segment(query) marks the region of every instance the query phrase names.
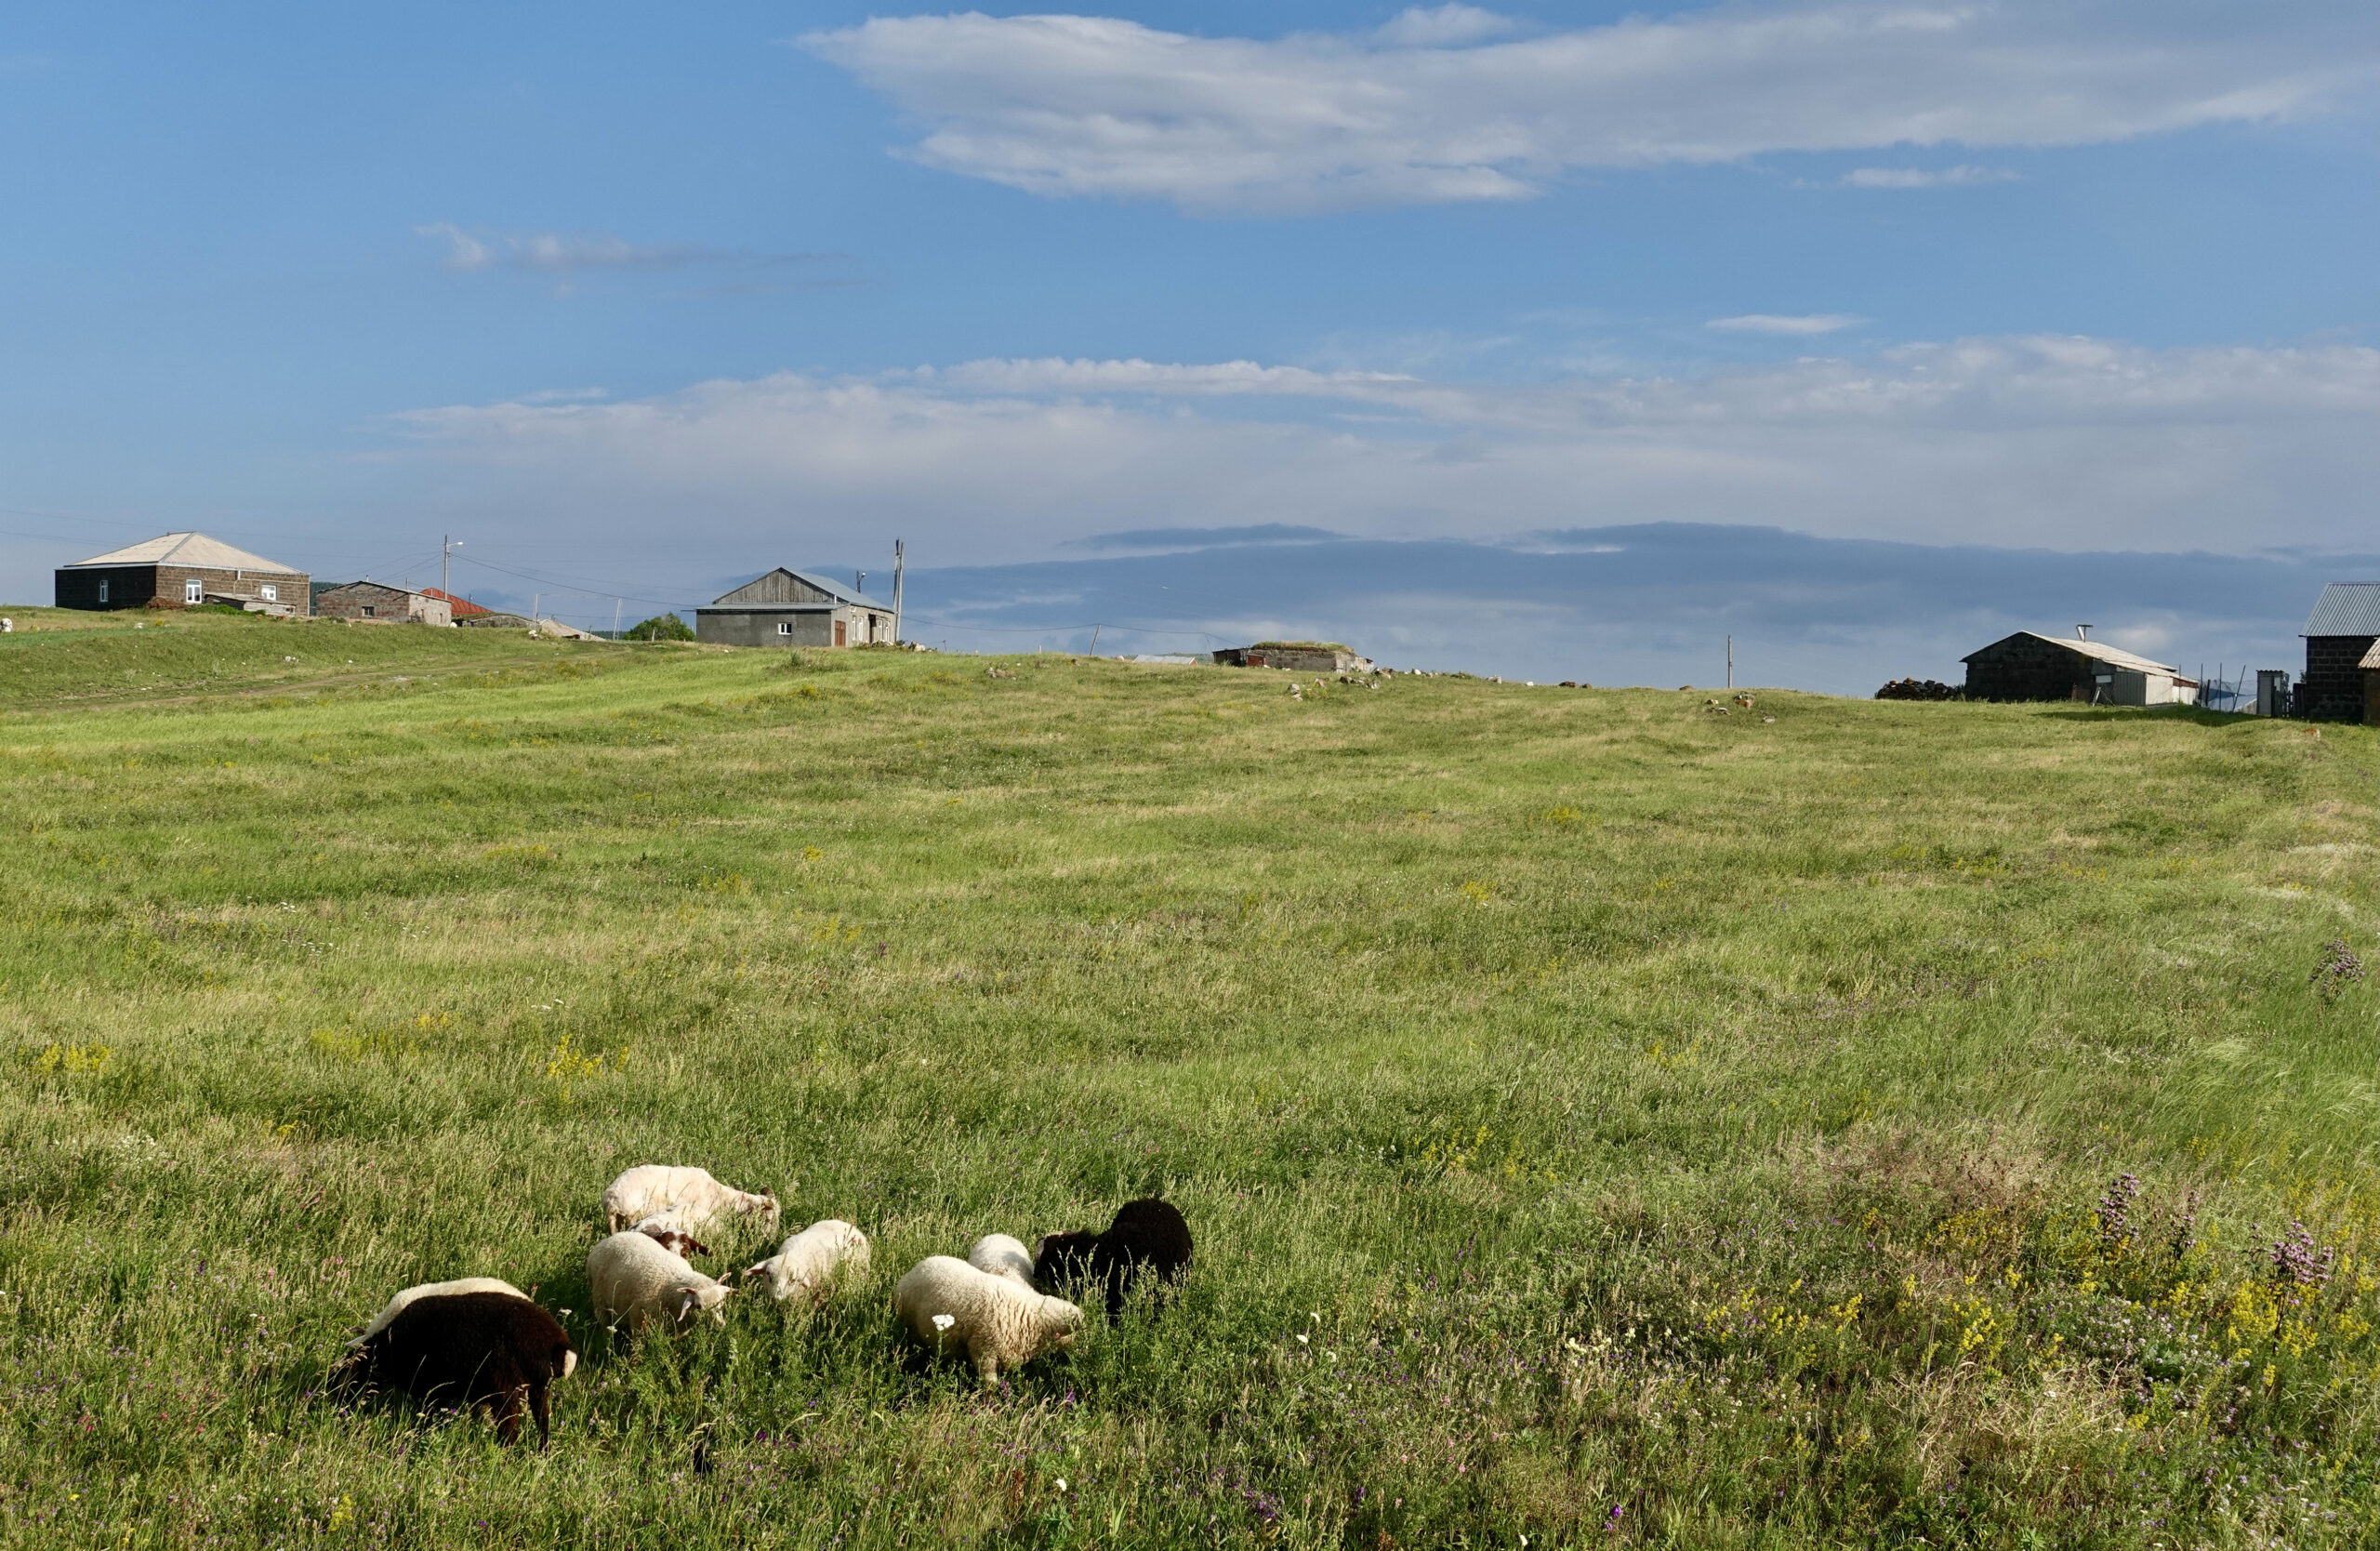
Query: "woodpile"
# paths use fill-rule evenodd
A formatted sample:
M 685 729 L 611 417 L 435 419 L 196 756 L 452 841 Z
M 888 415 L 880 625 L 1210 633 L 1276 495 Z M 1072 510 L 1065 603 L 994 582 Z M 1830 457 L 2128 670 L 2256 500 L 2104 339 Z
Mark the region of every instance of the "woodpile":
M 1876 692 L 1874 698 L 1884 700 L 1942 701 L 1963 698 L 1963 691 L 1958 687 L 1934 681 L 1907 678 L 1887 683 Z

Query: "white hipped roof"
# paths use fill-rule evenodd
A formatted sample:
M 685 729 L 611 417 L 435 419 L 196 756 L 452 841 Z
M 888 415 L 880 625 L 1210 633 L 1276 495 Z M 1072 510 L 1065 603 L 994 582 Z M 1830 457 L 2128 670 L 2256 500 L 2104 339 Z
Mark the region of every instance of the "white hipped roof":
M 259 571 L 295 575 L 300 574 L 293 568 L 235 548 L 198 532 L 172 533 L 73 563 L 61 569 L 90 567 L 173 563 L 210 569 Z

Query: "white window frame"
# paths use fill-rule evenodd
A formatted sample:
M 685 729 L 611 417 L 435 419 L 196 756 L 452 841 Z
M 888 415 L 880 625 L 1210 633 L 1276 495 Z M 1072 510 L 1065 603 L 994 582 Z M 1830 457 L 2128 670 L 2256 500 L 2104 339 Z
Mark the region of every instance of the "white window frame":
M 184 598 L 185 604 L 196 604 L 204 602 L 204 591 L 203 583 L 197 578 L 185 578 Z
M 277 584 L 259 584 L 258 593 L 261 600 L 268 602 L 278 602 L 278 592 Z
M 792 636 L 795 632 L 795 628 L 793 622 L 779 622 L 776 627 L 776 633 L 782 636 Z
M 97 602 L 103 604 L 110 602 L 110 578 L 102 577 L 98 580 Z

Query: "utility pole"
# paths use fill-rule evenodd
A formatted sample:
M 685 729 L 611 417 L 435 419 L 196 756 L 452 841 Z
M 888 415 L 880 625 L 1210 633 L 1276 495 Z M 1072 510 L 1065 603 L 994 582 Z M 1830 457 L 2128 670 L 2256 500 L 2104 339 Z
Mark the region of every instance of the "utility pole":
M 542 593 L 533 593 L 533 604 L 531 623 L 531 633 L 536 634 L 538 626 Z
M 612 633 L 615 639 L 620 635 L 621 616 L 625 599 L 615 598 L 615 628 Z
M 451 549 L 462 546 L 448 536 L 442 535 L 442 576 L 441 590 L 451 601 Z
M 893 617 L 893 637 L 896 646 L 904 639 L 901 632 L 903 603 L 903 586 L 905 561 L 905 548 L 903 540 L 896 537 L 893 547 L 894 562 L 894 575 L 892 603 Z
M 1726 689 L 1733 690 L 1733 662 L 1732 635 L 1726 636 Z

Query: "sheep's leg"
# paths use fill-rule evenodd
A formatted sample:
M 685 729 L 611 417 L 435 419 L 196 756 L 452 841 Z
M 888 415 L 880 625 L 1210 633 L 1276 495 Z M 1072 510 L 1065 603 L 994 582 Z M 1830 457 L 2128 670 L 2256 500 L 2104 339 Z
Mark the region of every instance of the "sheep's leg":
M 972 1354 L 980 1384 L 986 1387 L 995 1387 L 998 1385 L 999 1364 L 997 1356 L 987 1351 L 979 1355 Z
M 505 1383 L 491 1396 L 499 1438 L 507 1446 L 513 1444 L 519 1438 L 524 1385 L 520 1380 L 517 1370 L 511 1370 L 501 1376 L 512 1382 Z
M 529 1380 L 528 1398 L 530 1410 L 538 1430 L 538 1452 L 543 1452 L 549 1443 L 549 1387 L 548 1379 L 541 1375 Z

